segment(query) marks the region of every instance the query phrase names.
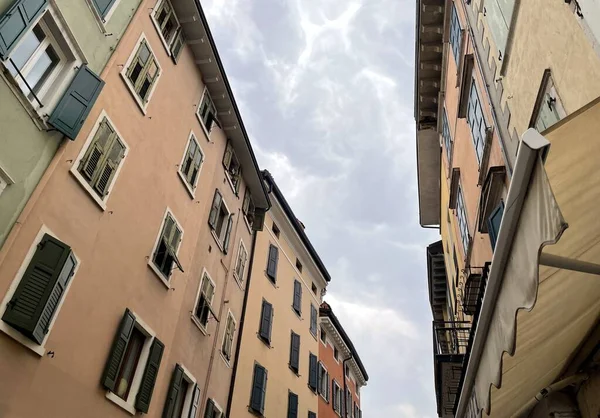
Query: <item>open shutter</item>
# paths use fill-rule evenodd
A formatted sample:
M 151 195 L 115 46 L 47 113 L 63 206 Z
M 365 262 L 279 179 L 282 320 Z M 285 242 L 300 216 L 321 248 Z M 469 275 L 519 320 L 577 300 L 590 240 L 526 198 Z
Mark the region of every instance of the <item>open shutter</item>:
M 213 418 L 214 410 L 214 402 L 212 399 L 208 399 L 207 402 L 207 404 L 204 416 L 206 418 Z
M 147 413 L 148 411 L 157 377 L 164 349 L 164 344 L 155 337 L 151 346 L 149 355 L 141 382 L 139 391 L 136 398 L 135 409 L 143 413 Z
M 268 301 L 263 301 L 260 327 L 259 334 L 260 337 L 269 343 L 270 343 L 272 323 L 272 317 L 273 313 L 272 310 L 272 306 Z
M 502 200 L 499 205 L 495 208 L 488 219 L 488 229 L 492 250 L 494 250 L 496 244 L 501 223 L 503 215 L 504 207 L 504 203 Z
M 294 283 L 293 307 L 293 308 L 299 315 L 301 312 L 301 302 L 302 290 L 301 283 L 297 280 L 295 280 Z
M 230 141 L 228 141 L 227 144 L 225 152 L 223 158 L 223 165 L 226 169 L 230 169 L 229 168 L 233 154 L 233 148 Z
M 264 413 L 264 404 L 265 400 L 266 388 L 267 372 L 265 368 L 255 363 L 251 397 L 250 406 L 251 409 L 262 414 Z
M 310 330 L 312 334 L 316 336 L 317 330 L 317 311 L 315 306 L 311 304 L 311 309 L 310 326 Z
M 290 392 L 288 392 L 288 409 L 287 418 L 297 418 L 298 412 L 298 395 L 294 393 Z
M 291 335 L 290 352 L 290 366 L 294 371 L 298 372 L 299 368 L 299 364 L 300 342 L 300 336 L 292 331 Z
M 273 280 L 271 281 L 276 281 L 276 277 L 278 258 L 278 248 L 275 246 L 271 244 L 269 250 L 268 262 L 267 267 L 267 275 Z
M 38 344 L 42 344 L 55 312 L 73 272 L 76 263 L 69 246 L 49 235 L 45 234 L 38 245 L 33 257 L 21 279 L 17 288 L 7 307 L 2 319 L 6 323 L 17 329 L 26 336 Z
M 104 22 L 104 19 L 107 15 L 110 10 L 112 5 L 114 4 L 116 0 L 93 0 L 94 5 L 99 14 L 103 20 Z
M 0 15 L 0 61 L 5 60 L 21 38 L 31 27 L 37 19 L 46 9 L 48 5 L 48 0 L 18 0 L 11 5 L 6 11 Z
M 230 241 L 231 232 L 233 224 L 233 214 L 228 217 L 226 233 L 224 239 L 223 248 L 224 246 L 224 253 L 227 254 Z
M 163 411 L 162 418 L 175 418 L 175 409 L 177 402 L 178 398 L 180 395 L 184 372 L 182 368 L 179 364 L 176 364 L 172 375 L 168 391 L 167 397 Z
M 114 176 L 119 165 L 125 153 L 125 148 L 121 142 L 116 138 L 115 138 L 102 168 L 101 167 L 98 179 L 94 187 L 103 198 L 108 192 Z
M 196 384 L 194 387 L 193 396 L 192 400 L 189 414 L 188 418 L 196 418 L 197 412 L 199 408 L 200 396 L 200 390 L 198 385 Z
M 170 49 L 171 55 L 172 60 L 177 64 L 178 60 L 180 54 L 183 49 L 184 42 L 182 30 L 183 29 L 179 28 Z
M 309 376 L 308 383 L 310 388 L 314 391 L 316 391 L 317 387 L 317 372 L 318 374 L 317 367 L 317 356 L 311 353 L 309 355 Z
M 209 225 L 210 225 L 212 229 L 216 229 L 218 216 L 222 200 L 222 196 L 218 189 L 215 192 L 211 209 L 209 216 Z
M 102 385 L 107 389 L 114 392 L 118 375 L 125 352 L 135 324 L 135 315 L 127 308 L 122 319 L 118 330 L 114 338 L 110 354 L 107 360 L 102 378 Z
M 91 109 L 98 97 L 105 83 L 101 78 L 92 71 L 86 65 L 82 65 L 76 74 L 74 78 L 48 119 L 48 123 L 73 141 L 76 138 L 81 128 Z

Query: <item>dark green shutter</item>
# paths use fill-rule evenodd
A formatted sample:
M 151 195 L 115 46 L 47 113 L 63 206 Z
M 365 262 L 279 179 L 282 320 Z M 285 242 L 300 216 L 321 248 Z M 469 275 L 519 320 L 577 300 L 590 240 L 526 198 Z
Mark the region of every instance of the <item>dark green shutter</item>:
M 76 138 L 83 124 L 100 93 L 105 83 L 102 79 L 89 69 L 86 65 L 82 65 L 76 74 L 74 78 L 48 119 L 48 123 L 69 138 L 73 140 Z
M 224 253 L 227 254 L 230 241 L 230 239 L 233 223 L 233 217 L 231 214 L 228 218 L 227 223 L 227 227 L 223 245 L 224 249 Z
M 259 336 L 267 342 L 270 343 L 271 335 L 272 321 L 272 317 L 273 313 L 272 310 L 272 306 L 268 301 L 263 301 L 260 327 L 259 332 Z
M 262 231 L 263 229 L 266 212 L 266 210 L 261 208 L 255 208 L 253 221 L 252 224 L 252 230 L 255 231 Z
M 208 399 L 207 402 L 207 403 L 204 416 L 206 418 L 213 418 L 214 410 L 214 402 L 212 399 Z
M 217 221 L 220 208 L 222 200 L 222 197 L 218 189 L 215 192 L 211 209 L 209 216 L 209 224 L 213 230 L 216 229 Z
M 180 395 L 184 372 L 182 368 L 179 364 L 176 364 L 172 375 L 166 400 L 162 416 L 164 418 L 174 418 L 176 404 Z
M 24 34 L 28 32 L 38 18 L 46 9 L 48 5 L 48 0 L 17 0 L 5 11 L 0 16 L 0 61 L 5 60 Z
M 125 152 L 125 148 L 118 138 L 115 139 L 103 165 L 100 169 L 99 175 L 94 187 L 97 190 L 101 197 L 104 197 L 108 192 L 114 176 L 122 158 L 123 158 Z
M 100 15 L 104 21 L 104 19 L 108 13 L 112 5 L 114 4 L 115 0 L 93 0 L 95 6 L 97 10 L 99 15 Z
M 250 404 L 251 409 L 262 414 L 264 413 L 264 407 L 266 392 L 267 370 L 263 367 L 255 363 L 251 397 Z
M 160 365 L 164 349 L 164 345 L 158 338 L 154 338 L 151 346 L 149 355 L 141 382 L 139 391 L 136 398 L 135 409 L 146 414 L 149 408 Z
M 13 327 L 38 344 L 42 343 L 47 333 L 53 317 L 75 268 L 76 263 L 69 246 L 49 235 L 45 234 L 38 245 L 33 257 L 21 279 L 13 296 L 8 304 L 2 320 Z
M 297 280 L 295 280 L 294 283 L 293 307 L 293 309 L 299 314 L 301 314 L 301 306 L 302 288 L 301 283 Z
M 308 383 L 310 388 L 314 391 L 316 391 L 317 387 L 317 377 L 318 373 L 317 366 L 317 356 L 311 353 L 309 355 L 309 376 Z
M 488 219 L 488 231 L 492 248 L 492 250 L 495 250 L 495 246 L 497 241 L 504 210 L 504 202 L 501 201 L 499 205 L 495 208 Z
M 300 336 L 292 331 L 291 335 L 290 350 L 290 367 L 296 372 L 298 372 L 299 368 L 300 344 Z
M 130 338 L 135 324 L 135 315 L 127 308 L 115 336 L 109 356 L 107 360 L 102 378 L 102 385 L 107 389 L 114 392 L 118 375 L 125 353 Z
M 297 418 L 298 412 L 298 395 L 292 392 L 288 392 L 288 405 L 287 418 Z
M 199 408 L 200 396 L 200 390 L 198 385 L 196 384 L 194 387 L 193 396 L 192 400 L 189 414 L 188 418 L 196 418 L 197 412 Z
M 269 250 L 267 269 L 267 274 L 272 280 L 274 283 L 276 280 L 277 267 L 278 259 L 278 248 L 275 246 L 271 244 Z

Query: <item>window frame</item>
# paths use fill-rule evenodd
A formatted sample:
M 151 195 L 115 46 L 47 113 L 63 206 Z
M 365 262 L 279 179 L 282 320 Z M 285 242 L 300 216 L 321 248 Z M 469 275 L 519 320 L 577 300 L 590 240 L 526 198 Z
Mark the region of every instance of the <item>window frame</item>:
M 7 171 L 3 169 L 1 165 L 0 166 L 0 196 L 1 198 L 2 194 L 7 187 L 15 183 L 14 182 L 14 181 L 10 176 Z
M 339 350 L 334 344 L 333 347 L 333 357 L 336 362 L 337 363 L 339 364 L 340 363 L 339 356 Z
M 341 388 L 339 384 L 335 378 L 333 380 L 331 393 L 332 391 L 332 407 L 334 411 L 337 415 L 341 417 L 341 411 L 343 402 L 342 399 L 341 393 Z M 336 409 L 336 405 L 337 403 L 337 407 Z
M 468 124 L 475 153 L 478 164 L 478 168 L 481 168 L 484 159 L 487 135 L 486 134 L 488 127 L 484 112 L 480 94 L 475 77 L 473 76 L 472 78 L 467 107 L 466 119 Z M 474 121 L 471 117 L 471 113 L 476 116 L 478 109 L 481 114 L 481 120 Z M 476 98 L 476 102 L 473 102 L 472 98 Z M 472 113 L 470 110 L 473 107 L 475 108 Z
M 311 300 L 310 307 L 310 318 L 309 331 L 311 334 L 315 339 L 317 338 L 318 328 L 318 310 Z M 313 330 L 313 311 L 314 313 L 314 333 Z
M 175 257 L 178 256 L 184 236 L 184 229 L 175 216 L 172 210 L 168 207 L 167 207 L 163 215 L 159 230 L 157 235 L 148 260 L 148 265 L 164 285 L 169 289 L 171 289 L 171 284 L 172 272 L 176 269 L 172 269 L 169 277 L 165 277 L 164 275 L 154 263 L 154 255 L 157 249 L 161 239 L 165 222 L 169 215 L 174 221 L 176 226 L 180 231 L 179 241 L 175 253 Z M 174 260 L 176 265 L 179 262 Z
M 327 343 L 327 333 L 325 329 L 321 326 L 320 329 L 319 334 L 319 338 L 322 344 L 323 343 L 326 347 Z M 324 340 L 323 338 L 323 333 L 325 336 Z
M 240 239 L 240 243 L 238 247 L 238 253 L 236 257 L 236 262 L 233 271 L 233 275 L 240 287 L 244 284 L 244 278 L 248 261 L 248 252 L 246 247 L 242 239 Z M 241 275 L 237 272 L 242 248 L 245 253 L 245 257 L 244 266 Z
M 200 177 L 204 163 L 206 159 L 206 155 L 199 142 L 193 130 L 191 130 L 188 136 L 188 140 L 186 143 L 185 149 L 180 163 L 177 172 L 191 198 L 195 200 L 195 193 L 197 189 Z M 196 177 L 193 183 L 194 184 L 190 184 L 187 179 L 185 174 L 182 171 L 183 168 L 187 159 L 188 153 L 189 148 L 192 141 L 194 141 L 202 157 L 200 163 Z
M 219 191 L 221 195 L 221 202 L 219 208 L 219 212 L 224 205 L 225 210 L 227 213 L 223 222 L 221 225 L 221 230 L 217 235 L 217 231 L 209 224 L 210 231 L 217 244 L 222 252 L 226 252 L 225 243 L 225 239 L 227 235 L 227 230 L 228 226 L 229 218 L 234 216 L 234 214 L 229 208 L 225 201 L 225 198 L 221 192 Z M 214 201 L 214 194 L 213 196 L 213 201 L 211 201 L 211 206 Z M 217 224 L 218 222 L 219 213 L 217 216 Z M 209 221 L 210 219 L 210 210 L 209 212 Z
M 327 369 L 322 361 L 318 361 L 317 371 L 318 373 L 317 379 L 318 383 L 317 393 L 329 404 L 331 389 L 330 391 L 329 385 L 330 377 Z M 326 381 L 326 393 L 325 396 L 322 392 L 322 382 Z M 325 371 L 325 379 L 321 379 L 321 370 Z
M 41 357 L 45 355 L 46 351 L 46 344 L 65 300 L 72 284 L 76 277 L 78 271 L 82 261 L 71 247 L 71 252 L 77 263 L 74 268 L 73 273 L 54 312 L 53 317 L 48 327 L 48 331 L 45 336 L 41 344 L 37 344 L 19 331 L 0 319 L 0 330 L 11 338 L 32 351 Z M 64 242 L 44 224 L 43 224 L 33 240 L 9 286 L 2 300 L 0 311 L 0 318 L 3 316 L 6 311 L 8 302 L 11 300 L 21 280 L 33 258 L 38 246 L 45 234 L 47 234 L 62 242 Z
M 102 33 L 107 33 L 108 31 L 106 26 L 109 22 L 115 11 L 120 4 L 121 0 L 115 0 L 110 7 L 108 11 L 103 18 L 100 13 L 97 9 L 94 3 L 94 0 L 86 0 L 86 3 L 90 9 L 91 12 L 95 19 L 98 26 Z
M 226 321 L 224 329 L 220 352 L 222 358 L 229 367 L 231 364 L 231 358 L 234 354 L 234 350 L 235 334 L 237 330 L 237 321 L 231 309 L 229 308 Z M 225 343 L 227 336 L 227 327 L 229 323 L 231 317 L 233 324 L 233 330 L 231 336 L 231 342 L 230 351 L 228 354 L 223 351 Z M 227 360 L 227 354 L 230 357 Z M 214 293 L 213 296 L 214 299 Z
M 227 167 L 223 161 L 223 165 L 226 178 L 235 196 L 239 196 L 239 192 L 242 181 L 243 183 L 242 171 L 242 167 L 237 156 L 236 152 L 231 143 L 231 140 L 228 139 L 224 155 L 230 148 L 231 152 L 231 155 L 229 163 Z M 235 182 L 233 177 L 229 170 L 231 163 L 235 160 L 239 168 L 238 169 L 237 178 Z
M 166 51 L 168 56 L 172 56 L 171 48 L 174 42 L 177 38 L 179 32 L 181 28 L 181 23 L 176 13 L 170 0 L 157 0 L 155 5 L 152 9 L 150 14 L 150 18 Z M 171 8 L 172 14 L 174 17 L 177 24 L 173 32 L 172 39 L 168 40 L 164 38 L 160 25 L 157 19 L 156 20 L 156 15 L 163 6 L 166 1 Z
M 99 116 L 95 122 L 82 147 L 77 157 L 73 162 L 69 171 L 80 184 L 104 212 L 107 207 L 107 203 L 119 175 L 126 159 L 129 153 L 130 148 L 128 144 L 125 140 L 112 120 L 108 115 L 105 109 L 102 109 Z M 83 158 L 86 154 L 100 126 L 104 119 L 106 119 L 111 128 L 115 131 L 117 138 L 125 148 L 123 156 L 108 187 L 108 191 L 104 197 L 100 197 L 90 184 L 79 171 L 78 168 Z
M 162 68 L 156 54 L 152 48 L 151 44 L 143 31 L 134 45 L 133 49 L 122 69 L 120 75 L 137 105 L 145 116 L 147 113 L 147 108 L 155 91 L 163 72 Z M 145 42 L 150 52 L 149 60 L 152 59 L 155 61 L 157 68 L 157 74 L 150 87 L 145 102 L 140 98 L 138 93 L 128 76 L 129 69 L 141 46 L 142 42 Z
M 462 29 L 455 2 L 452 2 L 452 12 L 450 18 L 450 24 L 449 41 L 454 57 L 457 68 L 460 62 L 460 58 L 462 43 Z
M 465 204 L 463 191 L 461 183 L 459 184 L 457 192 L 456 213 L 457 221 L 459 232 L 461 236 L 461 242 L 463 246 L 464 253 L 465 259 L 467 256 L 471 239 L 469 228 L 468 217 L 467 210 Z
M 202 93 L 195 113 L 201 127 L 205 135 L 206 140 L 210 143 L 210 133 L 214 125 L 219 123 L 218 120 L 218 112 L 216 106 L 208 88 L 205 86 Z M 204 103 L 205 97 L 209 99 L 215 112 L 214 119 L 211 124 L 209 128 L 206 127 L 204 122 L 200 114 L 200 112 Z
M 252 224 L 254 223 L 254 219 L 251 223 L 248 219 L 248 215 L 252 214 L 253 218 L 255 213 L 256 209 L 252 195 L 248 187 L 246 187 L 244 194 L 244 198 L 242 206 L 243 217 L 249 232 L 252 234 L 254 233 Z M 248 200 L 248 207 L 247 209 L 245 203 L 246 197 Z M 250 210 L 250 208 L 251 207 L 254 209 Z
M 214 281 L 206 268 L 203 269 L 196 296 L 191 315 L 192 320 L 204 335 L 208 335 L 208 327 L 211 314 L 216 320 L 216 316 L 212 308 L 212 305 L 217 289 L 215 281 Z M 207 317 L 206 325 L 203 325 L 200 320 L 196 315 L 204 280 L 206 277 L 211 283 L 213 287 L 213 292 L 209 306 L 209 313 Z
M 563 120 L 567 115 L 559 93 L 556 88 L 550 69 L 546 69 L 543 74 L 539 89 L 537 94 L 529 124 L 529 127 L 535 129 L 539 132 L 543 132 Z M 559 119 L 551 125 L 546 127 L 543 131 L 538 130 L 538 125 L 542 112 L 543 106 L 550 105 L 546 99 L 546 95 L 555 100 L 554 101 L 553 106 L 555 107 L 555 111 Z
M 443 109 L 442 122 L 442 131 L 441 135 L 443 144 L 446 152 L 445 152 L 447 159 L 449 169 L 451 168 L 452 164 L 453 141 L 448 120 L 446 108 L 444 105 Z

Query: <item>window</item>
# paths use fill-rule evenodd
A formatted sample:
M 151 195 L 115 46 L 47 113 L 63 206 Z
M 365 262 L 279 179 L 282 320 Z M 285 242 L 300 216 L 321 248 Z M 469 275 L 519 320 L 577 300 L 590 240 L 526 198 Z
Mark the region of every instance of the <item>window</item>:
M 241 166 L 232 145 L 231 146 L 231 141 L 228 141 L 224 155 L 223 160 L 223 165 L 225 169 L 226 175 L 236 195 L 238 194 L 241 181 Z
M 455 3 L 453 3 L 451 19 L 450 34 L 450 42 L 454 56 L 456 64 L 458 65 L 460 58 L 461 48 L 462 32 Z
M 244 274 L 248 256 L 247 251 L 244 245 L 242 240 L 240 240 L 240 246 L 239 244 L 238 254 L 234 270 L 234 276 L 241 284 L 244 280 Z
M 167 286 L 172 272 L 175 268 L 179 268 L 182 273 L 183 269 L 177 257 L 177 253 L 180 246 L 183 234 L 183 230 L 168 208 L 161 228 L 161 233 L 155 245 L 150 265 L 155 272 L 159 277 Z
M 215 290 L 215 285 L 205 269 L 199 290 L 199 293 L 197 299 L 195 312 L 193 318 L 198 325 L 206 332 L 209 316 L 211 313 L 216 319 L 212 306 Z
M 534 108 L 533 114 L 530 123 L 530 127 L 533 127 L 541 133 L 565 117 L 566 113 L 563 106 L 560 98 L 557 92 L 551 76 L 551 72 L 548 68 L 544 73 Z
M 279 238 L 280 234 L 280 230 L 278 226 L 273 221 L 272 227 L 272 231 L 274 235 L 278 238 Z
M 266 395 L 267 377 L 268 374 L 266 369 L 258 363 L 255 363 L 253 375 L 253 381 L 250 402 L 250 409 L 255 412 L 261 415 L 264 415 L 264 408 Z
M 176 364 L 172 374 L 162 417 L 165 418 L 177 418 L 186 417 L 195 418 L 199 408 L 200 396 L 200 390 L 194 377 L 180 364 Z
M 301 315 L 301 309 L 302 291 L 302 287 L 301 283 L 297 280 L 294 280 L 294 285 L 293 302 L 292 306 L 295 312 L 299 315 Z
M 1 306 L 5 308 L 2 315 L 2 330 L 42 356 L 44 352 L 43 346 L 69 287 L 78 264 L 77 260 L 70 247 L 53 236 L 42 232 L 34 242 L 27 255 L 20 270 L 25 272 L 17 278 L 18 284 L 12 294 L 7 294 Z
M 287 414 L 287 418 L 297 418 L 298 416 L 298 395 L 290 391 L 288 393 L 288 403 Z
M 229 311 L 226 324 L 224 336 L 222 344 L 221 351 L 225 359 L 229 362 L 231 358 L 233 344 L 236 327 L 236 322 L 231 311 Z
M 354 411 L 353 418 L 359 418 L 360 414 L 359 406 L 354 401 Z
M 495 45 L 498 51 L 498 59 L 502 60 L 507 43 L 513 13 L 515 5 L 514 1 L 493 0 L 485 2 L 485 16 Z
M 178 173 L 192 196 L 194 196 L 194 192 L 197 186 L 198 179 L 204 158 L 204 155 L 194 134 L 191 132 L 184 157 L 179 167 Z
M 320 361 L 318 364 L 318 393 L 327 401 L 329 401 L 329 375 L 323 364 Z
M 108 118 L 103 111 L 91 134 L 72 167 L 71 171 L 102 208 L 106 208 L 105 204 L 128 149 L 124 142 Z
M 318 363 L 317 356 L 312 353 L 309 353 L 309 365 L 308 382 L 308 386 L 315 392 L 317 392 L 318 384 Z
M 272 244 L 270 244 L 268 258 L 266 273 L 270 280 L 274 283 L 276 282 L 277 269 L 278 259 L 278 248 Z
M 471 83 L 467 112 L 467 121 L 470 127 L 473 142 L 475 149 L 478 164 L 481 165 L 484 151 L 486 134 L 487 129 L 480 100 L 477 89 L 475 79 L 473 79 Z
M 308 411 L 308 418 L 316 418 L 316 413 L 311 411 Z
M 223 418 L 224 415 L 222 410 L 220 406 L 212 399 L 208 399 L 205 413 L 204 418 Z M 190 418 L 194 417 L 190 415 Z
M 495 248 L 504 211 L 504 203 L 502 200 L 499 205 L 493 211 L 488 219 L 488 228 L 491 246 L 494 252 Z
M 135 316 L 133 312 L 127 309 L 117 330 L 109 356 L 107 360 L 102 378 L 102 384 L 109 392 L 106 397 L 133 414 L 137 412 L 147 413 L 150 403 L 164 349 L 164 344 L 154 336 L 153 332 Z
M 446 110 L 445 107 L 443 112 L 442 127 L 442 137 L 446 153 L 448 163 L 449 167 L 451 163 L 452 149 L 452 140 L 449 127 Z
M 233 217 L 226 205 L 218 188 L 215 193 L 209 217 L 209 223 L 214 237 L 224 253 L 227 253 L 229 244 L 230 236 L 233 224 Z
M 332 387 L 333 409 L 335 411 L 340 415 L 341 415 L 341 407 L 342 403 L 341 398 L 341 392 L 340 387 L 336 381 L 335 382 L 335 378 L 332 383 Z
M 298 260 L 300 259 L 296 258 L 296 264 L 295 262 L 296 268 L 300 273 L 302 273 L 302 263 Z
M 312 335 L 316 337 L 317 335 L 317 317 L 318 315 L 316 307 L 311 303 L 310 325 L 310 331 Z
M 326 344 L 327 340 L 326 332 L 324 328 L 321 328 L 320 334 L 320 338 L 323 343 Z
M 289 366 L 297 375 L 299 368 L 300 346 L 300 336 L 292 331 L 291 333 L 290 352 Z
M 462 189 L 459 185 L 457 197 L 457 204 L 456 208 L 459 227 L 464 252 L 466 257 L 468 250 L 470 237 L 469 232 L 466 210 Z
M 272 304 L 263 299 L 262 305 L 260 322 L 259 327 L 259 331 L 258 335 L 263 341 L 269 345 L 271 341 L 271 334 L 273 319 L 273 309 Z
M 205 131 L 206 136 L 208 141 L 208 138 L 213 125 L 213 123 L 218 123 L 217 115 L 217 111 L 213 101 L 208 90 L 205 87 L 200 103 L 198 107 L 197 116 L 200 121 L 202 126 Z
M 317 287 L 314 282 L 311 285 L 311 291 L 314 292 L 312 293 L 316 295 L 317 293 Z
M 121 74 L 125 81 L 138 105 L 145 114 L 147 106 L 161 73 L 161 68 L 144 34 L 142 34 L 138 42 L 137 47 L 126 63 Z
M 338 347 L 334 347 L 334 360 L 335 358 L 336 362 L 339 362 L 339 352 L 337 348 Z
M 245 221 L 251 231 L 253 228 L 255 213 L 255 207 L 254 202 L 250 193 L 248 187 L 245 192 L 242 208 L 243 213 Z
M 345 368 L 345 374 L 346 378 L 349 378 L 349 367 L 346 363 Z
M 159 33 L 161 39 L 169 54 L 171 53 L 171 46 L 175 40 L 180 30 L 180 24 L 169 0 L 161 0 L 154 9 L 154 11 L 151 16 L 154 24 Z
M 106 22 L 111 14 L 117 1 L 115 0 L 92 0 L 92 3 L 103 22 Z
M 352 399 L 351 394 L 349 389 L 346 389 L 345 396 L 345 414 L 347 418 L 350 418 L 352 411 Z

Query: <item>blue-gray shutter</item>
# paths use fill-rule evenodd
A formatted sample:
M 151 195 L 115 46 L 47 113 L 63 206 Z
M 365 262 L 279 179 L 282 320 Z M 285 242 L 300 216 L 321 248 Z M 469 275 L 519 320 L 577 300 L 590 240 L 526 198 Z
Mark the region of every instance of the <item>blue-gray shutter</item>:
M 488 219 L 488 231 L 492 248 L 494 250 L 496 244 L 501 223 L 504 209 L 504 203 L 502 200 L 499 205 L 495 208 Z
M 69 246 L 49 235 L 45 234 L 38 245 L 33 257 L 21 279 L 13 296 L 10 301 L 2 318 L 4 322 L 17 329 L 27 337 L 38 344 L 42 343 L 49 329 L 49 326 L 75 268 L 76 262 Z
M 76 138 L 83 124 L 104 86 L 104 81 L 84 64 L 79 69 L 74 78 L 48 119 L 48 123 L 73 141 Z
M 268 301 L 263 301 L 262 307 L 260 327 L 259 332 L 259 336 L 268 343 L 270 343 L 271 335 L 272 323 L 272 319 L 273 313 L 272 306 Z
M 298 414 L 298 395 L 292 392 L 288 392 L 288 405 L 287 418 L 297 418 Z
M 250 404 L 250 408 L 254 411 L 260 413 L 261 415 L 264 414 L 264 407 L 266 394 L 267 374 L 267 370 L 259 364 L 255 364 L 251 396 Z
M 0 61 L 5 60 L 21 38 L 32 26 L 37 19 L 46 9 L 48 5 L 48 0 L 17 0 L 5 11 L 0 16 Z
M 115 2 L 117 0 L 93 0 L 94 6 L 95 6 L 97 10 L 99 15 L 102 17 L 103 21 L 106 16 L 111 8 L 111 7 Z
M 147 413 L 149 409 L 150 404 L 160 365 L 164 349 L 164 345 L 158 338 L 154 338 L 151 346 L 149 355 L 141 382 L 139 391 L 136 398 L 135 409 L 143 413 Z
M 311 307 L 310 326 L 310 330 L 312 334 L 316 336 L 317 332 L 317 310 L 315 306 L 311 303 Z
M 298 280 L 294 280 L 294 284 L 293 307 L 294 310 L 299 314 L 301 314 L 301 306 L 302 288 L 301 284 Z
M 167 395 L 167 397 L 163 411 L 162 418 L 174 418 L 175 410 L 179 396 L 186 394 L 180 394 L 183 378 L 184 372 L 182 367 L 178 364 L 176 364 L 172 375 Z
M 317 389 L 318 373 L 317 366 L 318 364 L 316 355 L 315 355 L 311 353 L 309 355 L 309 377 L 308 381 L 309 387 L 314 391 L 318 390 Z
M 114 392 L 118 375 L 125 353 L 130 338 L 135 325 L 135 315 L 127 308 L 115 336 L 110 353 L 106 363 L 102 378 L 102 385 L 107 389 Z
M 267 267 L 267 274 L 270 279 L 274 282 L 276 281 L 276 277 L 278 260 L 278 248 L 271 244 L 269 248 L 268 262 Z
M 289 366 L 297 373 L 299 369 L 300 345 L 300 336 L 292 331 L 291 333 L 290 352 L 290 360 Z

